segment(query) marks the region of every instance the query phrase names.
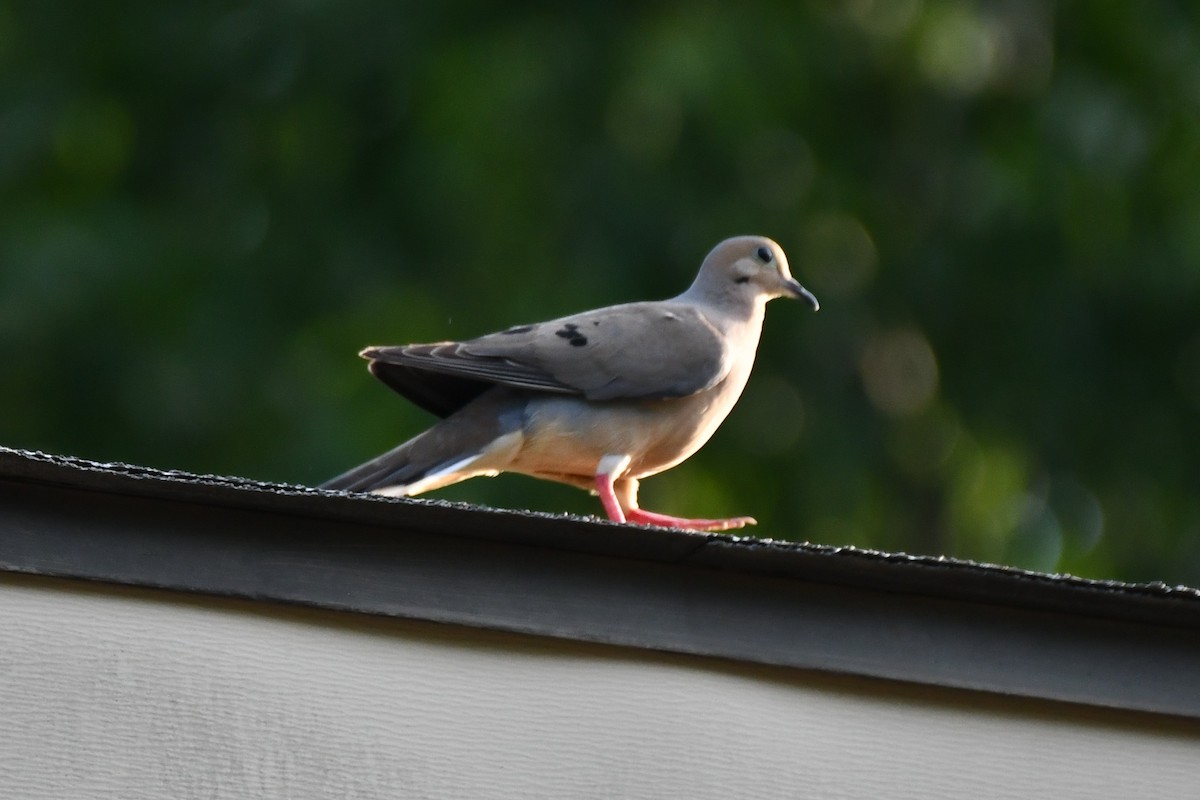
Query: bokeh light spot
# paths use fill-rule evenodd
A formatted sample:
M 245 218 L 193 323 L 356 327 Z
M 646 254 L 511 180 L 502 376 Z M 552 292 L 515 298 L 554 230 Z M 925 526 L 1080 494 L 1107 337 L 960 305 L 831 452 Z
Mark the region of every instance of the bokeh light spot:
M 807 221 L 802 232 L 803 244 L 799 268 L 820 296 L 845 296 L 855 294 L 871 281 L 874 275 L 878 259 L 877 249 L 871 235 L 860 221 L 851 215 L 835 212 L 828 212 L 813 216 Z
M 876 408 L 889 415 L 902 416 L 922 411 L 932 401 L 937 391 L 939 380 L 937 361 L 931 346 L 921 333 L 913 329 L 899 329 L 876 334 L 867 341 L 860 356 L 860 371 L 867 395 Z
M 1157 135 L 1153 125 L 1138 109 L 1134 100 L 1128 97 L 1112 84 L 1086 72 L 1071 71 L 1056 79 L 1045 108 L 1045 125 L 1048 136 L 1057 141 L 1070 161 L 1079 164 L 1094 176 L 1108 180 L 1124 179 L 1136 171 L 1144 162 Z
M 921 413 L 905 417 L 897 426 L 889 443 L 889 452 L 894 462 L 909 477 L 922 483 L 937 484 L 962 431 L 958 419 L 947 409 L 935 403 Z
M 1050 572 L 1055 571 L 1063 553 L 1064 540 L 1062 528 L 1056 515 L 1046 501 L 1046 493 L 1042 492 L 1027 492 L 1014 500 L 1020 509 L 1016 525 L 1005 552 L 1005 563 L 1025 568 Z
M 803 401 L 795 385 L 776 375 L 756 375 L 748 386 L 728 422 L 739 442 L 748 452 L 763 456 L 781 455 L 794 448 L 803 430 L 805 418 Z
M 922 0 L 847 0 L 844 9 L 848 16 L 865 31 L 874 36 L 887 39 L 898 38 L 909 31 L 922 7 Z
M 925 25 L 918 42 L 917 58 L 919 67 L 930 82 L 947 91 L 962 94 L 973 94 L 983 89 L 993 76 L 999 62 L 1000 29 L 976 13 L 970 5 L 955 4 L 932 10 L 926 14 Z
M 808 192 L 814 177 L 815 165 L 812 153 L 805 140 L 792 131 L 780 129 L 768 129 L 751 136 L 742 151 L 740 159 L 742 189 L 748 196 L 771 209 L 784 210 L 795 207 Z
M 1051 500 L 1066 539 L 1074 550 L 1080 553 L 1088 553 L 1096 547 L 1104 536 L 1105 518 L 1103 508 L 1093 491 L 1073 476 L 1055 479 L 1051 494 Z
M 609 103 L 606 115 L 606 125 L 609 135 L 622 151 L 636 159 L 652 162 L 664 160 L 674 151 L 682 124 L 682 107 L 677 93 L 665 86 L 642 82 L 628 84 L 618 89 Z
M 53 133 L 54 150 L 56 158 L 62 170 L 81 186 L 89 188 L 105 188 L 124 170 L 129 160 L 133 144 L 134 126 L 126 110 L 116 100 L 94 97 L 80 100 L 68 106 L 60 117 Z
M 959 542 L 958 554 L 972 558 L 998 561 L 1004 559 L 1008 541 L 1026 509 L 1028 471 L 1025 456 L 1013 447 L 1005 444 L 980 444 L 966 440 L 963 447 L 956 448 L 949 488 L 948 507 L 951 530 Z

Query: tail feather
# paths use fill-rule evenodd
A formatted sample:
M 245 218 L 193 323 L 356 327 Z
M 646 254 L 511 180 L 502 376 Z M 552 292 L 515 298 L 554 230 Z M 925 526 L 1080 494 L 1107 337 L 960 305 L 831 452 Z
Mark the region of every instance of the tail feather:
M 476 474 L 496 471 L 473 463 L 488 454 L 483 462 L 504 461 L 493 449 L 502 443 L 511 446 L 512 436 L 522 425 L 524 399 L 509 389 L 491 389 L 418 436 L 322 484 L 321 489 L 366 492 L 389 490 L 385 493 L 400 495 L 415 494 L 449 484 Z M 504 469 L 502 465 L 494 465 L 496 469 Z
M 423 468 L 411 459 L 412 441 L 404 443 L 381 455 L 321 484 L 320 488 L 334 490 L 368 492 L 387 486 L 402 485 L 419 480 L 436 465 L 430 463 Z

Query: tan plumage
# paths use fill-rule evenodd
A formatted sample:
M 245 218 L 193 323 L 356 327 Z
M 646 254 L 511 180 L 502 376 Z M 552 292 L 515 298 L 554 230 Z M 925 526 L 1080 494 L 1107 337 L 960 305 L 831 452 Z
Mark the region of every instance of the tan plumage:
M 701 529 L 726 529 L 754 522 L 748 517 L 720 520 L 686 520 L 644 511 L 636 503 L 638 480 L 680 463 L 708 440 L 739 398 L 751 371 L 767 300 L 779 296 L 802 297 L 817 309 L 817 300 L 790 276 L 785 255 L 776 243 L 763 237 L 739 237 L 721 242 L 706 258 L 689 290 L 671 300 L 616 305 L 537 324 L 519 326 L 467 341 L 364 349 L 372 372 L 389 386 L 444 419 L 419 436 L 325 484 L 326 488 L 400 495 L 418 494 L 475 476 L 512 471 L 597 490 L 611 519 Z

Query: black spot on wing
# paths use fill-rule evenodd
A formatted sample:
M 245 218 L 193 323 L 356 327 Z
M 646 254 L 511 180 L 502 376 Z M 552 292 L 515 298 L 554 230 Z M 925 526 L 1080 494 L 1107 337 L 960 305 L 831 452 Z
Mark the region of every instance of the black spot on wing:
M 570 345 L 578 347 L 586 345 L 588 342 L 587 338 L 579 332 L 577 323 L 566 323 L 562 328 L 555 332 L 555 335 L 567 340 Z

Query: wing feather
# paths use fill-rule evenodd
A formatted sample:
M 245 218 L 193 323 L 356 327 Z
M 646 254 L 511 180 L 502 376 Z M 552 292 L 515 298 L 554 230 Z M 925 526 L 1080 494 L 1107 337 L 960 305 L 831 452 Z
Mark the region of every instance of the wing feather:
M 661 302 L 629 304 L 591 311 L 534 325 L 525 325 L 462 342 L 367 348 L 361 355 L 373 361 L 372 370 L 382 377 L 378 364 L 385 364 L 483 383 L 499 384 L 535 391 L 580 395 L 593 400 L 642 399 L 686 396 L 718 384 L 728 373 L 730 361 L 723 336 L 697 307 L 680 303 Z

